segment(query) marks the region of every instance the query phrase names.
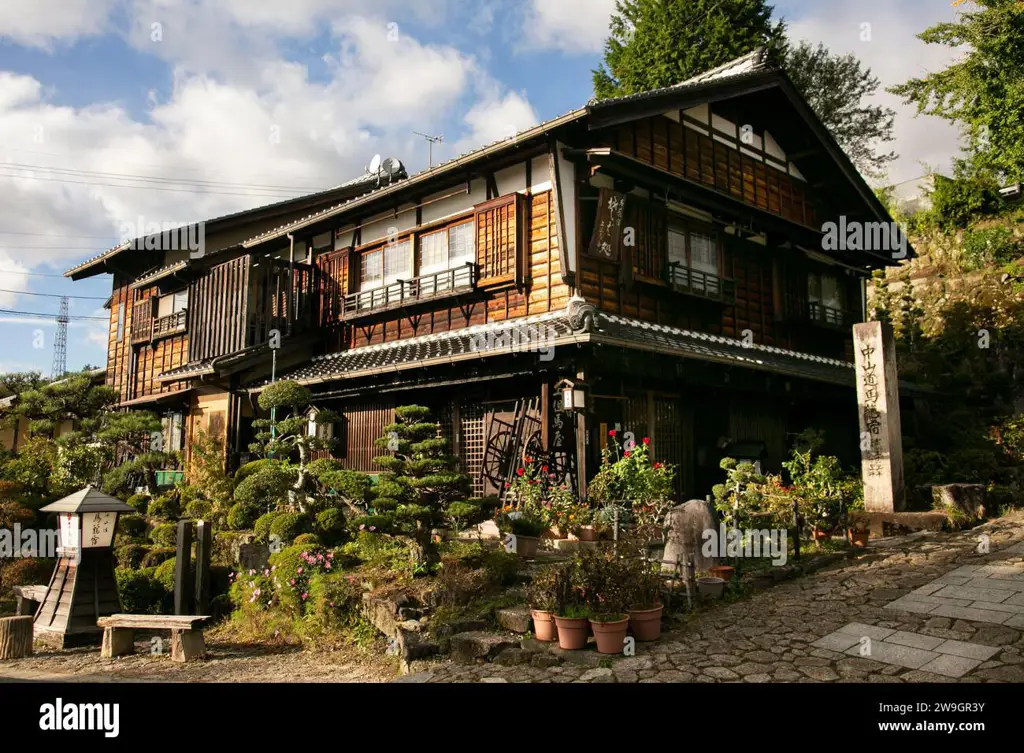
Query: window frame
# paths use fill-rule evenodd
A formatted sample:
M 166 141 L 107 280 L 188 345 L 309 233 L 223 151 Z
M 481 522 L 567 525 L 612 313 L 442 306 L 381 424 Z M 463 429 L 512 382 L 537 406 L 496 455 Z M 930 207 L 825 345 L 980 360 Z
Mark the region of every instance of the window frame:
M 667 270 L 674 263 L 679 263 L 687 269 L 715 276 L 721 280 L 725 279 L 723 273 L 724 258 L 722 234 L 713 227 L 669 211 L 666 226 L 666 257 L 665 262 Z M 694 233 L 711 238 L 715 251 L 715 270 L 711 271 L 695 268 L 693 264 L 693 237 Z M 670 238 L 673 232 L 684 235 L 685 259 L 681 261 L 672 258 Z

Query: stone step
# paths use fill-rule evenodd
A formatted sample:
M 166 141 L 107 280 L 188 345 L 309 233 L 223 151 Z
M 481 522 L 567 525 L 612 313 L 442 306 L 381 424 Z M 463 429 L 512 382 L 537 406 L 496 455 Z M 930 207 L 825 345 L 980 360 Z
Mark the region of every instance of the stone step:
M 490 660 L 495 658 L 504 650 L 518 647 L 518 641 L 505 635 L 481 631 L 472 631 L 451 635 L 451 658 L 453 662 L 467 664 L 475 663 L 479 659 Z

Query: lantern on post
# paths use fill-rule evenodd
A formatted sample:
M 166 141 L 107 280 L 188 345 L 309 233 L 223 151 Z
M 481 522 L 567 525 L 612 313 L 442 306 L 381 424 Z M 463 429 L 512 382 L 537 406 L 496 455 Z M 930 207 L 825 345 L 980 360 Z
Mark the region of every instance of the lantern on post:
M 36 613 L 34 627 L 37 637 L 60 648 L 98 643 L 102 640 L 102 629 L 95 624 L 98 618 L 120 612 L 119 596 L 114 572 L 115 564 L 113 545 L 118 519 L 121 513 L 135 513 L 134 508 L 88 485 L 84 489 L 39 509 L 57 514 L 59 522 L 59 558 L 43 601 Z
M 580 413 L 585 412 L 587 408 L 589 387 L 581 380 L 573 381 L 569 379 L 562 379 L 555 387 L 556 391 L 561 394 L 560 409 L 565 412 Z

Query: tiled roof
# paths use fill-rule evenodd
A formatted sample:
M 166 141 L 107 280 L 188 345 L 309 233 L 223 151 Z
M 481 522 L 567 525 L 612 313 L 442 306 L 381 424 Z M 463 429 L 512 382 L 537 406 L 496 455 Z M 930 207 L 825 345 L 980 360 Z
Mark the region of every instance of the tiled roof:
M 173 264 L 155 269 L 141 276 L 129 285 L 130 290 L 145 286 L 163 278 L 185 269 L 189 266 L 188 261 L 183 260 Z
M 161 373 L 157 379 L 162 382 L 182 380 L 202 375 L 214 373 L 213 363 L 213 359 L 207 359 L 199 361 L 192 362 Z
M 844 361 L 763 345 L 746 346 L 739 340 L 650 323 L 640 320 L 603 313 L 576 298 L 566 310 L 538 316 L 499 322 L 382 344 L 360 347 L 314 358 L 305 365 L 280 377 L 309 384 L 371 375 L 464 360 L 530 351 L 530 341 L 544 348 L 568 344 L 595 343 L 656 352 L 766 371 L 849 386 L 854 384 L 853 364 Z

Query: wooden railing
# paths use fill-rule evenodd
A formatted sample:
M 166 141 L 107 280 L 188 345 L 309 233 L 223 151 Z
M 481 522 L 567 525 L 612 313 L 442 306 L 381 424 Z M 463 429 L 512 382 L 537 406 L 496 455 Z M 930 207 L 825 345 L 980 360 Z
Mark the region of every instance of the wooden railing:
M 400 280 L 382 287 L 345 295 L 341 302 L 340 318 L 349 319 L 368 314 L 405 306 L 415 303 L 458 294 L 475 289 L 479 274 L 477 265 L 469 261 L 465 265 L 409 280 Z
M 827 327 L 839 329 L 845 329 L 852 326 L 856 322 L 857 318 L 853 312 L 848 311 L 826 306 L 816 302 L 808 302 L 808 314 L 811 321 L 816 324 Z
M 152 339 L 168 336 L 180 333 L 186 331 L 186 319 L 187 313 L 185 309 L 166 316 L 160 317 L 153 320 L 152 335 Z
M 668 266 L 667 281 L 674 290 L 687 294 L 731 304 L 736 301 L 736 286 L 734 281 L 726 279 L 681 265 L 679 262 L 673 262 Z

